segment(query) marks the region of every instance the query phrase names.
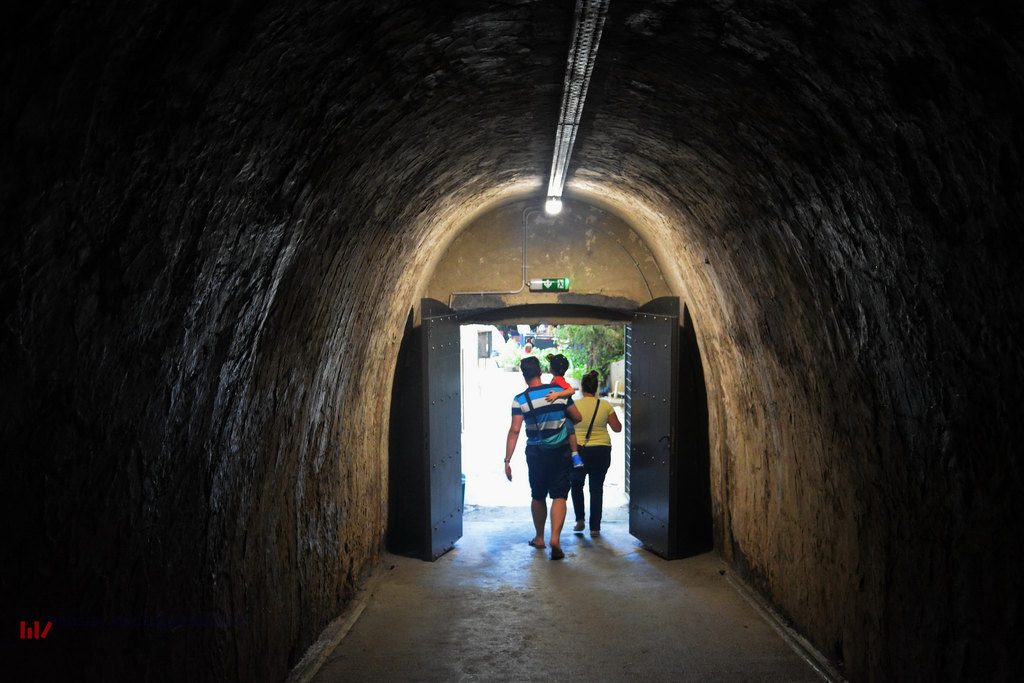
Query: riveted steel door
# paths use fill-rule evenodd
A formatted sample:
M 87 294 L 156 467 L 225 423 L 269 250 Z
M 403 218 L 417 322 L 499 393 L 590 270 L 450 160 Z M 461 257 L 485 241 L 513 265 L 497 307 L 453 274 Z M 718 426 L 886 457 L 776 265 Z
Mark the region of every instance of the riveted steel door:
M 461 433 L 460 368 L 460 328 L 457 315 L 441 302 L 424 298 L 421 303 L 422 351 L 424 386 L 424 416 L 426 509 L 424 517 L 429 520 L 425 533 L 427 539 L 424 550 L 425 559 L 436 559 L 453 547 L 462 534 Z
M 628 402 L 627 416 L 628 428 L 627 450 L 629 474 L 629 532 L 660 556 L 670 560 L 678 556 L 679 507 L 677 479 L 678 475 L 676 439 L 676 424 L 678 389 L 679 299 L 674 297 L 664 297 L 650 301 L 635 313 L 626 335 L 626 375 Z

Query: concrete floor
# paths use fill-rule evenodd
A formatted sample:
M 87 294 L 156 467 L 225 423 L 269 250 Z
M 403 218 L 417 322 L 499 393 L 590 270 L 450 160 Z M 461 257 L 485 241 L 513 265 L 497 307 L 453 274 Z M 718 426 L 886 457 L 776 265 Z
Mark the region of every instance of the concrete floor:
M 433 563 L 389 554 L 356 603 L 339 644 L 323 648 L 324 664 L 312 679 L 323 683 L 335 681 L 590 680 L 613 681 L 817 681 L 830 679 L 789 644 L 735 586 L 724 563 L 713 554 L 668 562 L 643 549 L 628 533 L 627 509 L 621 506 L 607 511 L 601 537 L 563 532 L 564 561 L 551 561 L 547 552 L 526 545 L 533 532 L 527 507 L 470 508 L 465 515 L 464 535 L 454 549 Z

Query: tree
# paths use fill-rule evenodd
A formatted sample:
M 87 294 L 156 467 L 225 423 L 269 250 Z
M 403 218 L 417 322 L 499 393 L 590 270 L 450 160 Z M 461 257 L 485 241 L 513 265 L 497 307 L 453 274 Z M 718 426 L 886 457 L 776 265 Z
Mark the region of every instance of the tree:
M 589 370 L 597 370 L 602 381 L 608 378 L 610 365 L 624 357 L 624 329 L 622 325 L 559 325 L 555 333 L 561 350 L 570 360 L 573 366 L 571 373 L 573 377 L 579 378 Z

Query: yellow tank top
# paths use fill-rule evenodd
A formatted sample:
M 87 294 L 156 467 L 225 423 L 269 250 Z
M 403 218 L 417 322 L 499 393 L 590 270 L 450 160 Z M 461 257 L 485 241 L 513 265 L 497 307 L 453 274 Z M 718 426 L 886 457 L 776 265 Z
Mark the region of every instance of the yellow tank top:
M 611 446 L 611 442 L 607 427 L 607 420 L 613 409 L 607 401 L 598 399 L 594 397 L 584 397 L 575 402 L 583 419 L 575 427 L 578 443 L 582 446 Z M 594 418 L 589 440 L 585 437 L 592 418 Z M 595 408 L 597 411 L 596 418 L 594 414 Z

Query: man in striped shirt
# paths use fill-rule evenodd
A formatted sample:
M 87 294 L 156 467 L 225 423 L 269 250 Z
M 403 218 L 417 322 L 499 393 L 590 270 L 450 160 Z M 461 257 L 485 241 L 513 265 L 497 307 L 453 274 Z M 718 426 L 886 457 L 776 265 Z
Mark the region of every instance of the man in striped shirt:
M 582 418 L 571 397 L 563 397 L 549 403 L 543 398 L 552 391 L 560 391 L 560 387 L 542 383 L 539 359 L 531 356 L 523 358 L 520 365 L 528 389 L 513 398 L 511 425 L 508 433 L 504 463 L 506 476 L 510 482 L 512 477 L 510 461 L 516 446 L 521 428 L 525 423 L 527 435 L 526 454 L 532 498 L 531 509 L 537 535 L 528 544 L 539 549 L 545 548 L 544 531 L 547 515 L 546 496 L 551 496 L 551 559 L 562 559 L 564 554 L 560 546 L 560 535 L 566 514 L 566 500 L 570 486 L 571 455 L 565 419 L 578 423 Z

